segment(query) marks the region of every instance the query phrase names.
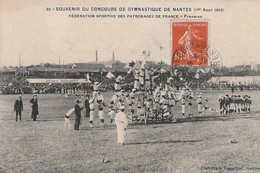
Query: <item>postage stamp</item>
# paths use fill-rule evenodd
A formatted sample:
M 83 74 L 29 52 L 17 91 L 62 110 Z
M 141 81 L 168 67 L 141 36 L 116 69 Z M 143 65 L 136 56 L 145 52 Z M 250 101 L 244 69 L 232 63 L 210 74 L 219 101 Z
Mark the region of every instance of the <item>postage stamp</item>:
M 173 66 L 182 65 L 188 65 L 207 66 L 208 64 L 208 22 L 206 21 L 173 21 L 172 24 L 172 64 Z

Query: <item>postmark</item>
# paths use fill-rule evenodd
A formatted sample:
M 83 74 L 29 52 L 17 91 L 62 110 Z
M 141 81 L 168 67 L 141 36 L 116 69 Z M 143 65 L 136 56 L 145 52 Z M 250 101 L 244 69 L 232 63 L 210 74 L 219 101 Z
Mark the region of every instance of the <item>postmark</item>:
M 172 66 L 185 65 L 205 66 L 209 65 L 208 58 L 208 22 L 206 21 L 173 21 L 172 24 Z

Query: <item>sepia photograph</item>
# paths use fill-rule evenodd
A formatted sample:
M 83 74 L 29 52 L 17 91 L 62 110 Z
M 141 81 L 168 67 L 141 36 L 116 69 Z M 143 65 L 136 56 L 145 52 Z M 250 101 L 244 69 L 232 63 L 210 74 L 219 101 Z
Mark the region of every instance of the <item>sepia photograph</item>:
M 72 173 L 76 172 L 103 173 L 118 172 L 137 173 L 141 172 L 192 173 L 215 173 L 234 172 L 251 173 L 260 172 L 260 22 L 260 1 L 233 0 L 227 1 L 186 0 L 166 1 L 151 0 L 143 1 L 116 0 L 112 1 L 70 0 L 0 0 L 0 173 Z

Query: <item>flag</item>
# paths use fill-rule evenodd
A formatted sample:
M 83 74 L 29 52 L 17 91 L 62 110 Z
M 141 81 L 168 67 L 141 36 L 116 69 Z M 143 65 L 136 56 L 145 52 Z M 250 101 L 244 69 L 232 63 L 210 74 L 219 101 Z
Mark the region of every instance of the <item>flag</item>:
M 133 68 L 130 68 L 127 73 L 127 74 L 131 74 L 133 70 Z
M 115 78 L 115 77 L 111 72 L 107 72 L 109 73 L 105 76 L 110 79 Z
M 13 87 L 13 82 L 11 82 L 7 85 L 11 87 L 12 85 Z
M 104 72 L 108 72 L 104 69 L 101 69 L 100 73 L 103 74 Z
M 197 72 L 196 71 L 195 78 L 197 79 L 201 78 L 200 77 L 199 73 Z
M 86 76 L 87 82 L 89 84 L 93 83 L 90 81 L 90 74 L 88 72 Z
M 86 75 L 87 82 L 89 79 L 90 81 L 90 76 L 88 72 Z
M 77 68 L 76 64 L 73 64 L 72 67 L 72 69 Z
M 165 69 L 161 68 L 161 73 L 166 73 L 167 71 Z
M 116 78 L 120 80 L 123 79 L 121 75 L 120 75 Z

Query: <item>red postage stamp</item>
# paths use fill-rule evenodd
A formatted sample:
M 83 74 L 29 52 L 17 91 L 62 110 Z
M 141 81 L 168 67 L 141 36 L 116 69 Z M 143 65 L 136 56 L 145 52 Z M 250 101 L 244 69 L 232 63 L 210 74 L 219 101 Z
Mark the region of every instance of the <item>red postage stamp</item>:
M 172 65 L 176 66 L 177 65 L 199 65 L 204 66 L 208 65 L 208 56 L 207 52 L 208 48 L 208 22 L 206 21 L 193 21 L 181 22 L 177 21 L 179 22 L 172 22 Z

